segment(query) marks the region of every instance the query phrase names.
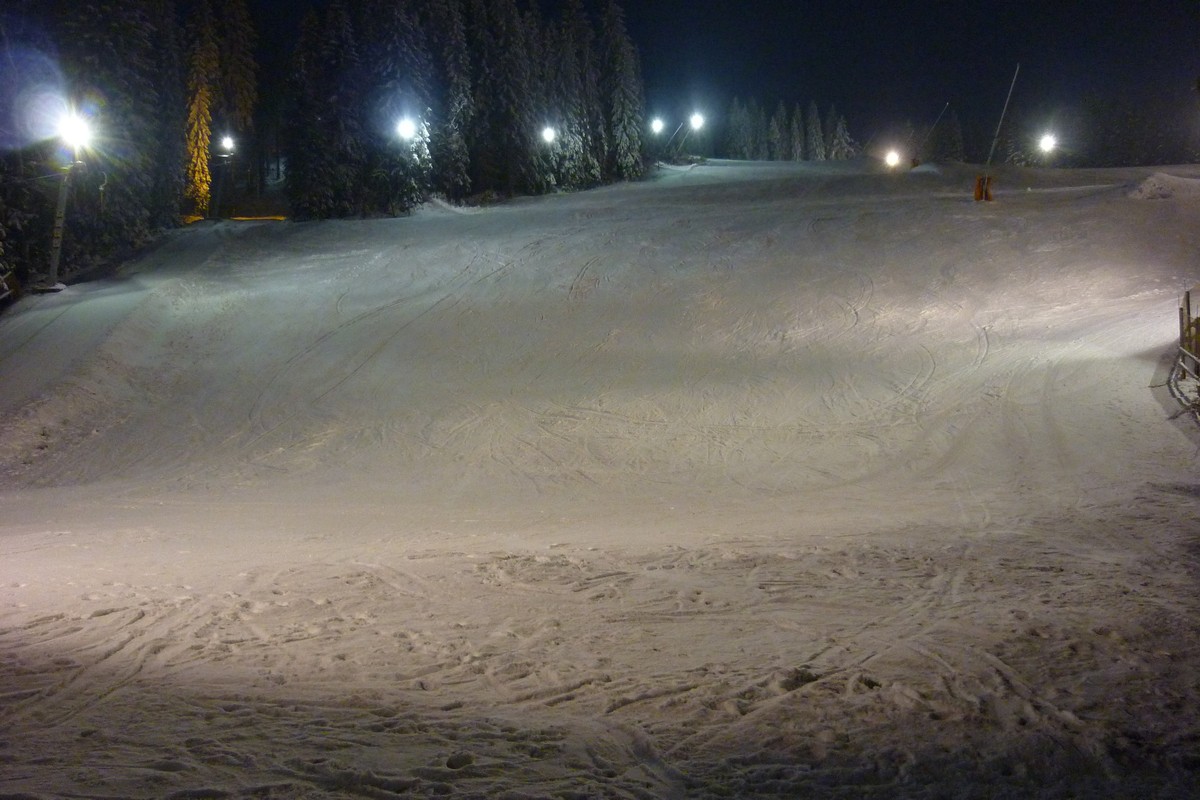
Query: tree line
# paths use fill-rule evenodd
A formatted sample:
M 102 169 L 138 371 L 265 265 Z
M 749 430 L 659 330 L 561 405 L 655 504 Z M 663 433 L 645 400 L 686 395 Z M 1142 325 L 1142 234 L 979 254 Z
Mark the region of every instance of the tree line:
M 74 106 L 93 118 L 99 137 L 72 171 L 62 260 L 77 269 L 124 256 L 188 215 L 208 216 L 230 176 L 260 189 L 266 182 L 265 153 L 277 145 L 291 214 L 297 219 L 402 214 L 435 192 L 453 201 L 584 188 L 643 175 L 643 86 L 639 59 L 617 0 L 566 0 L 552 18 L 541 13 L 539 4 L 504 0 L 330 0 L 304 18 L 281 91 L 263 97 L 255 58 L 257 38 L 245 0 L 7 0 L 0 14 L 0 44 L 12 81 L 32 81 L 28 57 L 36 61 Z M 0 269 L 34 274 L 47 262 L 56 195 L 73 156 L 51 132 L 17 136 L 0 129 Z M 401 119 L 410 121 L 406 137 L 396 128 Z M 232 152 L 221 141 L 227 134 L 237 143 Z
M 53 87 L 95 122 L 99 139 L 72 170 L 61 259 L 75 271 L 124 257 L 188 215 L 210 215 L 233 179 L 252 191 L 266 187 L 271 153 L 293 218 L 320 218 L 403 214 L 434 193 L 455 202 L 583 188 L 640 177 L 654 148 L 644 130 L 642 69 L 618 0 L 562 0 L 548 16 L 534 0 L 327 0 L 305 18 L 286 64 L 262 75 L 260 37 L 244 0 L 5 0 L 0 9 L 0 100 L 11 109 Z M 1197 160 L 1198 125 L 1190 102 L 1164 108 L 1138 100 L 1117 102 L 1096 97 L 1062 110 L 1016 108 L 1005 123 L 996 158 L 1013 163 L 1047 163 L 1034 148 L 1033 124 L 1051 118 L 1066 145 L 1053 159 L 1057 166 L 1139 165 Z M 27 276 L 46 268 L 64 169 L 75 160 L 53 133 L 15 118 L 36 104 L 0 119 L 0 272 Z M 838 110 L 734 100 L 723 123 L 719 154 L 738 159 L 817 160 L 851 158 L 862 151 Z M 953 109 L 930 128 L 908 125 L 888 134 L 918 160 L 963 160 L 962 130 Z M 221 141 L 228 134 L 238 143 L 232 155 Z
M 643 92 L 639 61 L 617 0 L 603 0 L 592 16 L 580 0 L 568 0 L 555 18 L 542 18 L 535 4 L 522 10 L 514 0 L 360 0 L 333 0 L 321 15 L 311 14 L 304 22 L 292 69 L 293 106 L 284 130 L 290 204 L 297 217 L 317 218 L 407 211 L 433 191 L 455 202 L 472 196 L 538 194 L 557 188 L 580 189 L 643 174 Z M 401 119 L 410 120 L 409 136 L 400 136 L 396 126 Z
M 726 118 L 723 151 L 725 157 L 744 160 L 808 161 L 843 160 L 860 155 L 861 148 L 850 135 L 845 117 L 833 105 L 823 118 L 815 101 L 810 102 L 806 115 L 799 104 L 790 109 L 780 100 L 771 113 L 753 97 L 744 103 L 736 96 L 731 102 Z

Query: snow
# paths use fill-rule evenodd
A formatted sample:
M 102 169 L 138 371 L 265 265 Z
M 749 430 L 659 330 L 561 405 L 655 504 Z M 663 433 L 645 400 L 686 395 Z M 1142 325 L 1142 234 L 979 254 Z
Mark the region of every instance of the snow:
M 481 797 L 498 798 L 925 797 L 1182 797 L 1194 790 L 1200 764 L 1198 427 L 1167 390 L 1181 294 L 1200 279 L 1200 168 L 1076 171 L 995 169 L 996 202 L 972 202 L 973 170 L 945 165 L 892 175 L 869 163 L 755 164 L 716 161 L 586 193 L 527 199 L 466 214 L 431 203 L 410 218 L 316 223 L 234 222 L 195 224 L 107 278 L 19 301 L 0 322 L 0 797 Z

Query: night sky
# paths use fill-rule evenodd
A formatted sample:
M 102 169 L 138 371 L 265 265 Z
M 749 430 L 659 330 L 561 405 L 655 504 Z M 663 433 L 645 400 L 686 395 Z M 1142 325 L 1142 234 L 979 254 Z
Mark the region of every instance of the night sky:
M 678 104 L 699 104 L 723 114 L 733 96 L 755 96 L 765 104 L 817 101 L 823 113 L 831 102 L 847 117 L 853 136 L 864 143 L 875 131 L 905 120 L 929 124 L 948 102 L 957 111 L 970 137 L 989 138 L 999 118 L 1017 63 L 1021 63 L 1012 103 L 1043 107 L 1076 99 L 1088 91 L 1178 97 L 1200 109 L 1194 90 L 1200 71 L 1200 3 L 1195 0 L 923 0 L 740 0 L 632 0 L 624 4 L 633 36 L 641 51 L 650 112 L 677 113 Z
M 630 33 L 642 57 L 648 113 L 679 119 L 693 107 L 715 118 L 726 112 L 733 97 L 756 98 L 771 109 L 779 99 L 789 104 L 816 100 L 824 113 L 832 103 L 846 116 L 853 136 L 863 144 L 876 132 L 903 121 L 930 124 L 947 103 L 959 114 L 968 138 L 968 150 L 984 148 L 996 124 L 1018 62 L 1021 68 L 1013 97 L 1014 107 L 1045 107 L 1076 100 L 1089 91 L 1133 97 L 1170 98 L 1200 108 L 1195 86 L 1200 73 L 1200 0 L 622 0 Z M 279 32 L 262 31 L 268 41 L 278 42 L 305 8 L 322 0 L 249 0 L 263 28 L 269 19 L 282 20 Z M 563 4 L 557 0 L 539 0 L 545 14 L 552 15 Z

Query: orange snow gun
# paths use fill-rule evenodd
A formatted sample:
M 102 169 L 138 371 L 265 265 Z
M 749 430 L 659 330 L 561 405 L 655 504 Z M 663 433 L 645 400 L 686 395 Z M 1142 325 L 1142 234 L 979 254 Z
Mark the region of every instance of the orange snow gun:
M 974 191 L 974 201 L 993 201 L 992 188 L 992 177 L 988 175 L 977 176 Z

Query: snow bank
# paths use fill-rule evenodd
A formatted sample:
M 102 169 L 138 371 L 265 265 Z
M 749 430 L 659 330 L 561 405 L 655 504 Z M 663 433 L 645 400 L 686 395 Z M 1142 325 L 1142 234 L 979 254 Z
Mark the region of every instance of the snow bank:
M 1200 197 L 1200 179 L 1192 178 L 1178 177 L 1163 173 L 1155 173 L 1139 183 L 1134 189 L 1130 191 L 1128 196 L 1134 199 L 1145 200 L 1167 199 L 1179 196 L 1188 197 Z

